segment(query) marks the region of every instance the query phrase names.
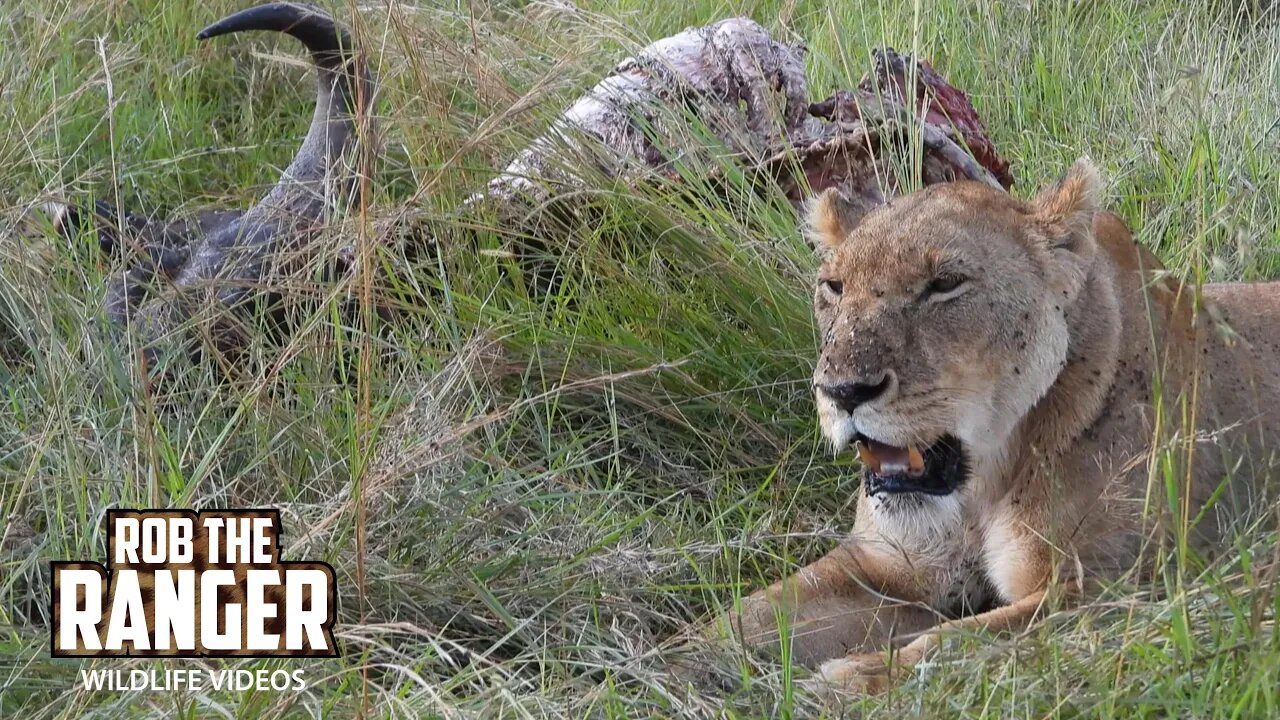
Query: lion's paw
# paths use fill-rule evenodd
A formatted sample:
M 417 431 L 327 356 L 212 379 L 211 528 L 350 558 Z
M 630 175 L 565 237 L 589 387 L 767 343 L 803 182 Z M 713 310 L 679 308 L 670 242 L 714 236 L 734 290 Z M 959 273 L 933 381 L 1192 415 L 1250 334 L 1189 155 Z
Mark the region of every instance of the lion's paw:
M 862 654 L 828 661 L 822 664 L 816 674 L 804 682 L 805 686 L 816 695 L 828 699 L 861 697 L 879 694 L 890 688 L 893 683 L 893 675 L 883 656 L 878 654 Z

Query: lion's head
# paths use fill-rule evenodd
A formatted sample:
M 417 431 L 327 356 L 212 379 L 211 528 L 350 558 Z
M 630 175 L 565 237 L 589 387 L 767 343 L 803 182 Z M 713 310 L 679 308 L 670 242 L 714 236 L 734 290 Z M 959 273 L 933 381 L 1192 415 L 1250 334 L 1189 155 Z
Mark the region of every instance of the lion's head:
M 964 482 L 974 462 L 1000 461 L 1018 424 L 1051 387 L 1066 362 L 1069 342 L 1067 311 L 1084 285 L 1096 248 L 1092 227 L 1099 200 L 1100 182 L 1095 166 L 1083 158 L 1055 185 L 1027 202 L 975 181 L 939 184 L 866 211 L 829 189 L 810 205 L 810 231 L 825 253 L 813 302 L 822 343 L 814 380 L 822 431 L 838 450 L 855 441 L 867 468 L 867 492 L 948 494 Z

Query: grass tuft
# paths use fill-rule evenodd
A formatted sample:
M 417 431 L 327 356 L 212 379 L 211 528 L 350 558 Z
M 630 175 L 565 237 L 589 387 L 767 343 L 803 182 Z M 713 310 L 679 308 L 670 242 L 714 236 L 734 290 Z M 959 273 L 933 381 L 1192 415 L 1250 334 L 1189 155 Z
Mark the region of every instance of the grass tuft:
M 715 693 L 683 687 L 664 674 L 658 651 L 672 634 L 828 549 L 852 521 L 851 460 L 831 457 L 817 435 L 808 387 L 815 345 L 808 307 L 814 259 L 784 200 L 754 193 L 732 172 L 715 191 L 694 183 L 627 192 L 603 183 L 591 190 L 586 216 L 531 263 L 515 259 L 526 239 L 495 223 L 460 218 L 455 208 L 624 53 L 652 39 L 734 14 L 748 14 L 782 38 L 807 41 L 813 94 L 856 83 L 880 44 L 920 53 L 972 98 L 1026 195 L 1087 153 L 1110 178 L 1108 202 L 1178 274 L 1213 279 L 1280 278 L 1280 25 L 1264 3 L 1199 2 L 1025 3 L 970 1 L 819 3 L 808 0 L 564 2 L 328 5 L 356 31 L 380 74 L 383 157 L 368 212 L 340 219 L 323 243 L 342 245 L 411 223 L 438 253 L 395 242 L 374 245 L 373 301 L 400 309 L 394 326 L 359 312 L 360 278 L 321 283 L 318 271 L 289 274 L 300 330 L 281 341 L 255 336 L 246 352 L 249 372 L 223 379 L 208 365 L 185 368 L 164 405 L 146 399 L 131 354 L 105 330 L 100 300 L 110 268 L 88 236 L 68 245 L 44 230 L 18 232 L 27 210 L 46 199 L 102 198 L 146 213 L 251 204 L 287 162 L 305 131 L 313 92 L 292 40 L 262 35 L 196 43 L 194 32 L 245 3 L 36 0 L 0 8 L 0 309 L 0 716 L 28 718 L 149 716 L 618 717 L 806 715 L 817 711 L 782 666 L 718 658 L 738 689 Z M 100 557 L 103 510 L 112 506 L 280 506 L 289 557 L 327 560 L 339 571 L 345 656 L 337 661 L 218 661 L 220 667 L 305 669 L 310 685 L 302 693 L 96 694 L 73 690 L 82 662 L 48 659 L 48 560 Z M 1219 561 L 1142 589 L 1120 586 L 1015 638 L 957 637 L 904 687 L 861 706 L 868 714 L 981 717 L 1280 717 L 1276 538 L 1261 531 L 1241 540 Z M 697 179 L 715 159 L 697 157 L 684 172 Z M 555 277 L 548 293 L 529 292 L 542 273 Z M 126 669 L 164 666 L 140 659 L 108 665 Z

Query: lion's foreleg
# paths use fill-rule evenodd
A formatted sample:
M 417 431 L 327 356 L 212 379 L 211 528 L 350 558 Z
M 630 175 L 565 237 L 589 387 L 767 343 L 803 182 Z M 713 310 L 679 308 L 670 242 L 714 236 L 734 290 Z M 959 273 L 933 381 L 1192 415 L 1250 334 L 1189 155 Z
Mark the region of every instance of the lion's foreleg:
M 893 685 L 894 677 L 922 661 L 940 642 L 946 633 L 983 631 L 996 632 L 1015 632 L 1027 629 L 1045 604 L 1047 590 L 1041 589 L 1010 604 L 979 614 L 944 622 L 924 632 L 902 648 L 885 653 L 854 653 L 845 657 L 823 663 L 819 671 L 820 681 L 838 692 L 861 694 L 875 694 Z M 1079 590 L 1075 583 L 1064 586 L 1072 595 Z
M 871 552 L 856 543 L 840 547 L 790 577 L 744 599 L 739 609 L 725 617 L 722 627 L 750 646 L 779 651 L 785 642 L 794 661 L 813 668 L 830 659 L 886 647 L 897 637 L 913 636 L 939 623 L 939 616 L 924 606 L 925 593 L 905 561 L 886 553 Z

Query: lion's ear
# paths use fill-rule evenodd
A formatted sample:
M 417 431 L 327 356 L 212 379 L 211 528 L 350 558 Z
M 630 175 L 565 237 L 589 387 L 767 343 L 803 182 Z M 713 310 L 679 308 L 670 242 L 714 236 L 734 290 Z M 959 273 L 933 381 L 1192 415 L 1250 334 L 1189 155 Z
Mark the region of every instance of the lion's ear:
M 836 187 L 830 187 L 808 202 L 806 208 L 806 235 L 814 247 L 820 251 L 827 252 L 839 246 L 862 219 L 875 206 L 869 202 L 851 199 Z
M 1093 237 L 1093 222 L 1102 202 L 1103 184 L 1099 171 L 1089 158 L 1082 157 L 1076 161 L 1062 178 L 1052 186 L 1040 192 L 1033 202 L 1036 216 L 1055 248 L 1070 249 L 1077 243 L 1091 244 Z
M 1103 184 L 1099 171 L 1088 157 L 1079 158 L 1058 182 L 1039 193 L 1032 203 L 1035 220 L 1053 258 L 1058 282 L 1072 299 L 1083 283 L 1086 269 L 1096 249 L 1096 241 L 1093 229 L 1095 218 L 1101 207 Z

